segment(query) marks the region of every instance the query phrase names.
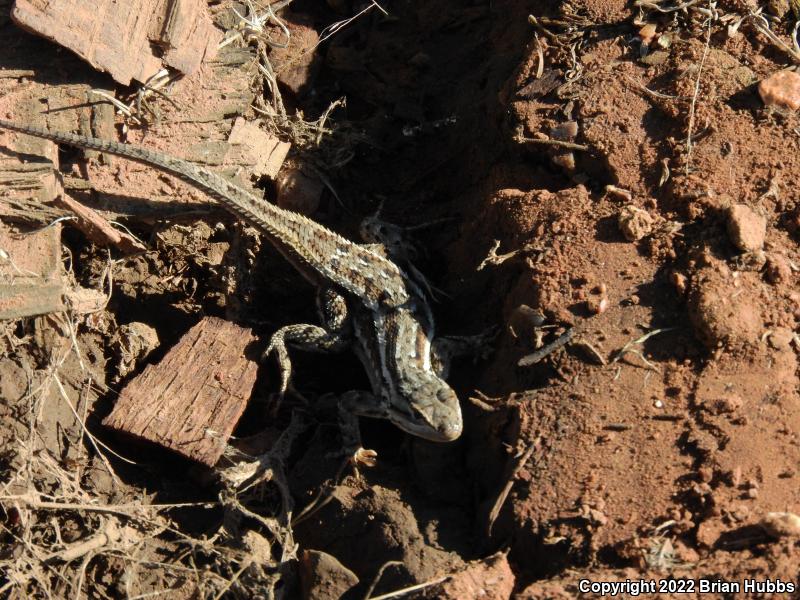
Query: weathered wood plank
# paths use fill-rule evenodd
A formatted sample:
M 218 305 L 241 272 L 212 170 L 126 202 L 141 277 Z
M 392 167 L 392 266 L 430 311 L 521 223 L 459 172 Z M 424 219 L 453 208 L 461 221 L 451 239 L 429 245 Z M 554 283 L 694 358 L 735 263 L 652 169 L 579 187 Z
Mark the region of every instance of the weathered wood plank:
M 207 317 L 188 331 L 158 364 L 148 366 L 124 388 L 110 415 L 102 423 L 109 428 L 168 448 L 190 459 L 213 466 L 221 456 L 227 442 L 251 395 L 258 365 L 250 354 L 255 339 L 251 331 L 219 318 Z
M 202 0 L 141 0 L 137 2 L 118 2 L 114 0 L 98 0 L 90 3 L 79 0 L 51 0 L 44 2 L 33 0 L 16 0 L 11 15 L 15 23 L 24 29 L 53 41 L 73 51 L 97 69 L 108 72 L 119 84 L 128 85 L 134 80 L 145 82 L 165 65 L 187 74 L 194 72 L 204 60 L 215 56 L 222 34 L 211 22 L 206 2 Z M 163 57 L 156 56 L 155 47 L 163 49 Z

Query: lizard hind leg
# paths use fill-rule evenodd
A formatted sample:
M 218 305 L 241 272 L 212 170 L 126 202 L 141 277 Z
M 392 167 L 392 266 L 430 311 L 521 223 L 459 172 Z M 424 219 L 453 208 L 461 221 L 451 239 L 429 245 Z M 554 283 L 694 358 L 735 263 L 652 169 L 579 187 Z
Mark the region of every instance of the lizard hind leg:
M 375 466 L 377 459 L 377 452 L 363 447 L 360 433 L 359 416 L 363 416 L 384 419 L 389 419 L 388 409 L 383 401 L 370 392 L 358 390 L 353 390 L 344 394 L 339 398 L 338 407 L 339 424 L 342 443 L 341 451 L 332 454 L 333 457 L 344 457 L 354 468 L 358 477 L 358 465 L 369 467 Z
M 448 376 L 452 360 L 457 357 L 470 356 L 477 360 L 488 358 L 493 349 L 491 344 L 498 334 L 497 328 L 490 328 L 479 334 L 467 336 L 450 336 L 438 337 L 432 342 L 431 351 L 431 360 L 434 370 L 439 376 L 444 378 Z
M 351 326 L 346 299 L 338 292 L 331 288 L 324 288 L 319 290 L 317 297 L 317 307 L 320 318 L 323 324 L 329 331 L 341 333 L 343 335 L 351 335 Z

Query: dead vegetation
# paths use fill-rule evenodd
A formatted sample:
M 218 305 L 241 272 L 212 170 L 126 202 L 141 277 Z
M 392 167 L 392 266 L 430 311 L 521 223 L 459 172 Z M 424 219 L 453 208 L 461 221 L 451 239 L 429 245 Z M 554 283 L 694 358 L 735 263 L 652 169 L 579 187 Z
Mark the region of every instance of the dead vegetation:
M 273 329 L 299 312 L 304 288 L 258 247 L 252 233 L 221 221 L 206 207 L 136 205 L 129 213 L 114 201 L 81 218 L 111 226 L 104 239 L 57 234 L 68 302 L 48 315 L 3 322 L 1 348 L 0 595 L 16 598 L 144 597 L 334 597 L 348 589 L 367 598 L 462 597 L 496 583 L 498 598 L 573 594 L 577 577 L 747 575 L 797 577 L 796 405 L 799 211 L 787 183 L 799 175 L 796 116 L 783 105 L 763 107 L 754 83 L 799 61 L 797 13 L 780 16 L 750 1 L 639 0 L 623 2 L 514 4 L 511 10 L 432 3 L 397 23 L 376 4 L 310 24 L 283 2 L 216 7 L 217 24 L 227 31 L 217 49 L 230 64 L 229 79 L 197 75 L 216 94 L 243 76 L 252 99 L 239 111 L 276 139 L 292 144 L 289 163 L 326 189 L 330 213 L 358 227 L 349 211 L 367 213 L 372 200 L 386 196 L 387 220 L 434 223 L 412 267 L 430 287 L 445 327 L 505 323 L 489 364 L 455 375 L 462 392 L 475 392 L 464 443 L 456 448 L 433 448 L 377 428 L 379 467 L 357 478 L 326 459 L 332 425 L 296 397 L 272 413 L 263 407 L 270 390 L 257 388 L 246 421 L 214 470 L 177 466 L 110 435 L 99 422 L 117 399 L 119 384 L 139 375 L 148 352 L 166 350 L 206 312 Z M 172 140 L 206 159 L 218 138 L 213 123 L 232 121 L 229 106 L 196 114 L 181 77 L 164 68 L 137 87 L 118 92 L 87 84 L 86 101 L 112 107 L 125 135 Z M 115 164 L 82 164 L 66 180 L 76 194 L 85 170 L 94 188 L 81 199 L 180 196 L 184 189 Z M 16 226 L 58 228 L 77 211 L 75 204 L 46 205 L 27 197 L 4 200 L 1 217 Z M 309 403 L 324 405 L 331 388 L 352 384 L 351 364 L 334 362 L 329 370 L 305 369 Z M 0 246 L 0 265 L 11 284 L 44 275 Z M 316 187 L 307 212 L 328 207 Z M 126 228 L 131 249 L 109 239 Z M 146 340 L 148 320 L 166 341 Z M 306 81 L 319 81 L 320 97 L 308 92 Z M 6 23 L 0 36 L 19 35 Z

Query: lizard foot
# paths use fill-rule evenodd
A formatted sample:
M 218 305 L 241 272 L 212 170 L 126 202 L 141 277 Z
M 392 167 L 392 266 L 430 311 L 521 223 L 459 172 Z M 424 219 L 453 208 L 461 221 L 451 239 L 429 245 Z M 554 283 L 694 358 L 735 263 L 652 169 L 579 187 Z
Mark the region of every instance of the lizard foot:
M 359 466 L 367 468 L 371 468 L 377 466 L 377 451 L 371 450 L 360 447 L 354 448 L 345 448 L 337 452 L 332 452 L 327 455 L 328 458 L 343 458 L 345 462 L 350 464 L 354 470 L 356 477 L 360 479 L 360 475 L 358 470 Z
M 358 447 L 355 451 L 349 452 L 345 463 L 350 465 L 357 480 L 361 481 L 362 477 L 359 469 L 359 465 L 368 468 L 376 467 L 377 461 L 377 452 L 362 447 Z
M 350 455 L 349 459 L 355 468 L 359 465 L 370 468 L 375 467 L 377 463 L 377 453 L 376 451 L 360 447 Z

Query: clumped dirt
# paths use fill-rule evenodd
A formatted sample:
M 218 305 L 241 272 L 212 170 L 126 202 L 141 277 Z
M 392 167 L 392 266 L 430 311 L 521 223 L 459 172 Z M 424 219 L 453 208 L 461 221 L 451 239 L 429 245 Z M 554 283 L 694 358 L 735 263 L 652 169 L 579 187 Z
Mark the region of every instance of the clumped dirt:
M 134 216 L 127 223 L 150 250 L 115 264 L 112 298 L 104 310 L 74 324 L 57 315 L 6 323 L 0 372 L 3 503 L 0 561 L 18 566 L 0 579 L 0 589 L 20 597 L 116 597 L 168 590 L 171 597 L 282 595 L 313 598 L 362 597 L 427 583 L 404 597 L 568 598 L 579 594 L 578 582 L 676 578 L 740 581 L 746 578 L 800 583 L 798 331 L 800 316 L 800 207 L 795 184 L 800 178 L 800 122 L 792 109 L 763 105 L 757 83 L 799 62 L 789 40 L 796 16 L 778 1 L 759 14 L 749 1 L 670 2 L 391 2 L 364 14 L 318 45 L 324 26 L 364 8 L 359 3 L 295 1 L 283 15 L 293 33 L 291 46 L 271 53 L 288 118 L 264 113 L 272 91 L 248 64 L 236 67 L 256 85 L 253 118 L 296 145 L 291 160 L 325 192 L 295 206 L 342 234 L 357 240 L 360 220 L 382 206 L 381 218 L 400 226 L 417 250 L 412 261 L 435 287 L 437 331 L 461 336 L 496 329 L 490 352 L 456 364 L 451 379 L 465 410 L 465 434 L 455 444 L 439 445 L 408 437 L 385 422 L 362 420 L 365 444 L 378 452 L 378 465 L 357 475 L 338 469 L 336 420 L 330 395 L 368 385 L 353 356 L 295 355 L 295 383 L 314 409 L 289 399 L 275 415 L 267 404 L 277 388 L 277 372 L 266 364 L 234 443 L 255 453 L 278 446 L 295 410 L 307 419 L 266 491 L 234 499 L 221 497 L 218 480 L 153 448 L 131 465 L 109 452 L 137 453 L 98 425 L 122 384 L 165 351 L 205 313 L 253 326 L 264 339 L 285 323 L 315 322 L 313 292 L 272 249 L 181 184 L 123 160 L 86 164 L 80 154 L 61 157 L 107 198 L 151 203 L 189 201 L 196 213 L 148 222 Z M 189 157 L 224 124 L 183 119 L 176 105 L 229 116 L 228 101 L 246 92 L 206 66 L 157 103 L 160 116 L 151 129 L 130 127 L 128 140 Z M 66 69 L 44 81 L 52 86 L 91 82 L 91 69 L 3 23 L 0 35 L 17 41 L 1 69 L 22 69 L 30 44 Z M 64 235 L 77 280 L 92 288 L 107 267 L 107 253 L 71 230 Z M 66 560 L 63 549 L 102 533 L 108 540 L 95 549 Z M 342 96 L 347 102 L 331 111 L 322 145 L 315 145 L 313 123 Z M 570 329 L 569 344 L 530 358 Z M 294 526 L 276 519 L 288 499 L 293 503 Z M 225 2 L 213 8 L 218 27 L 231 17 Z M 141 507 L 157 503 L 191 503 L 161 511 Z M 787 46 L 783 48 L 762 31 L 766 23 Z M 83 435 L 83 421 L 99 442 Z

